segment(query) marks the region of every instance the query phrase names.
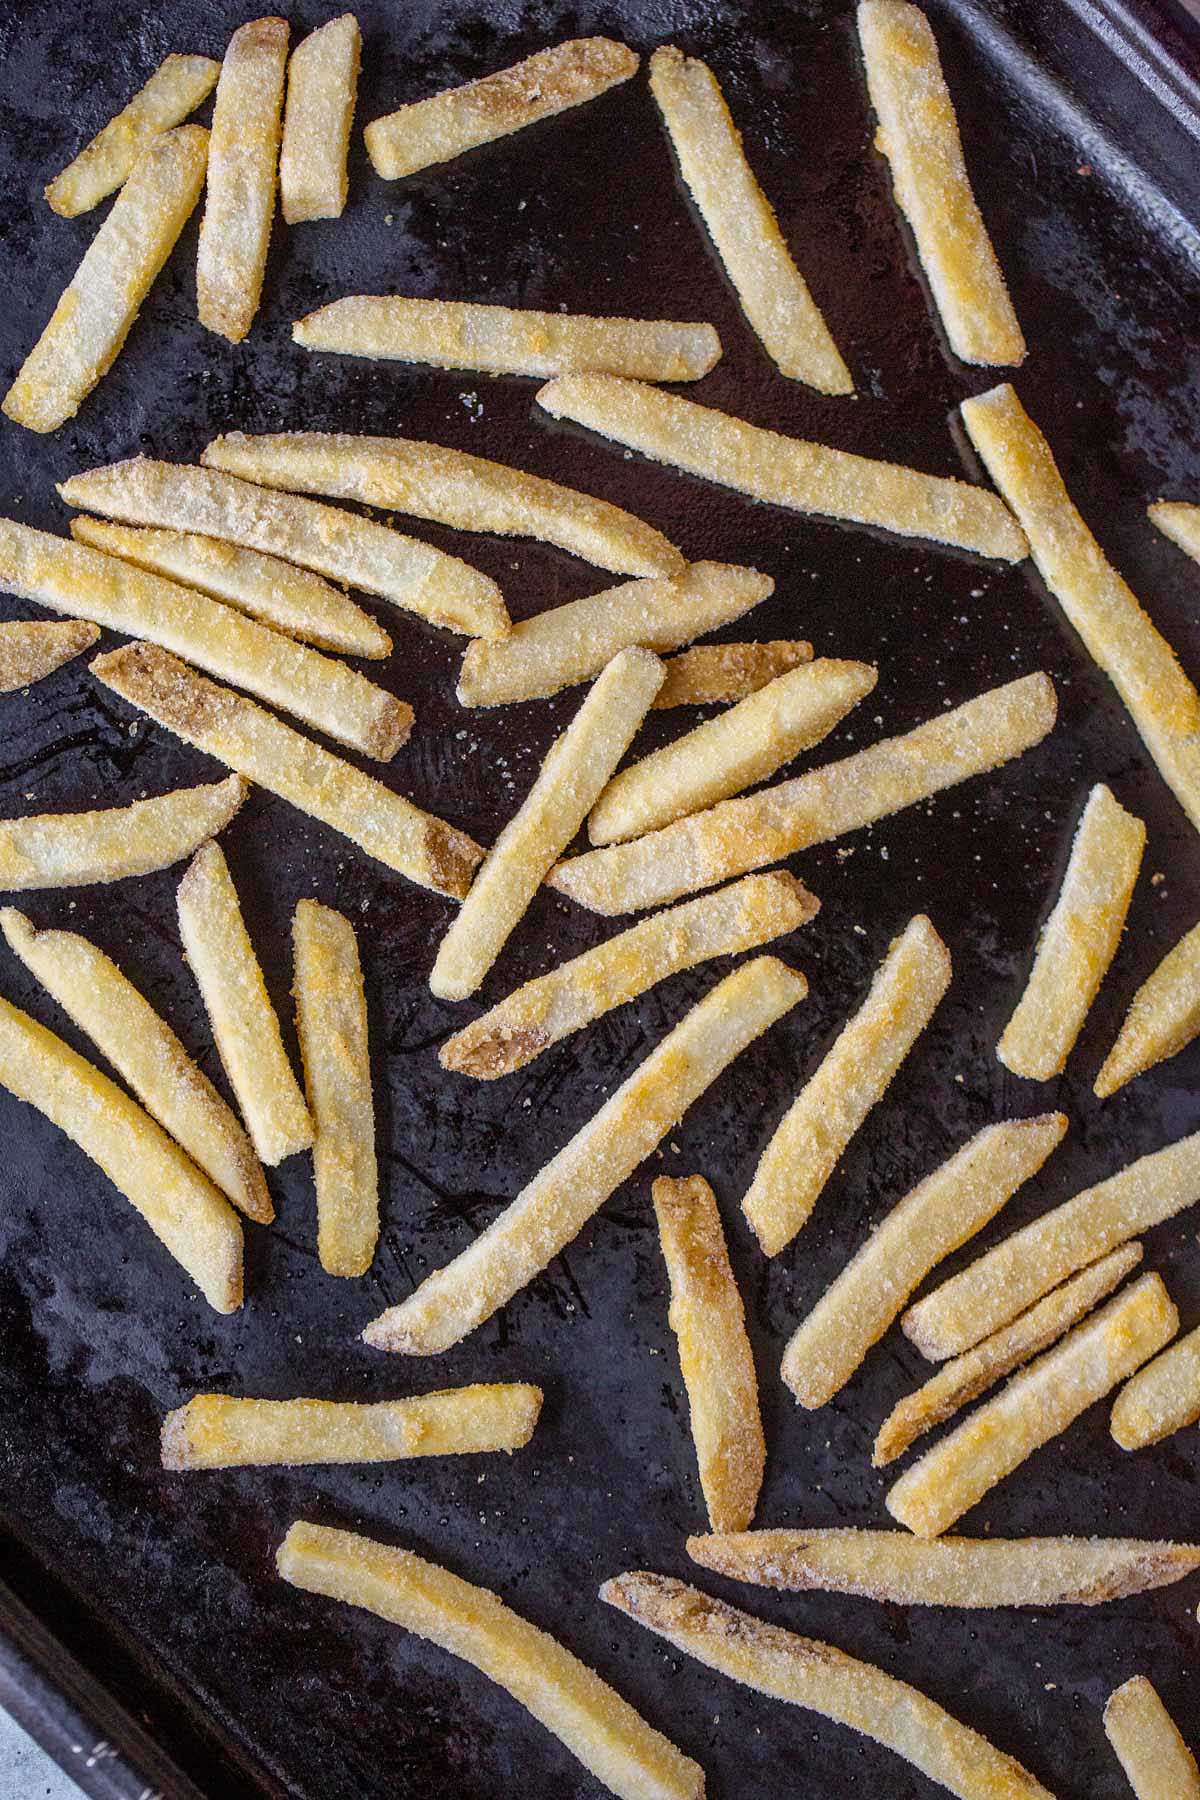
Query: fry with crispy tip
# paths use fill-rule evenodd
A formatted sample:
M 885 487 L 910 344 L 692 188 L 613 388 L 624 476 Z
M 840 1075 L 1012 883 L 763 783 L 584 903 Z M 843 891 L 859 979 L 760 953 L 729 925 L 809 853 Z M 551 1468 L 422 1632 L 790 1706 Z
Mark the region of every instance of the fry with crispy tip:
M 344 209 L 348 190 L 347 162 L 361 56 L 361 33 L 354 15 L 347 13 L 312 32 L 294 50 L 288 62 L 286 99 L 279 166 L 281 211 L 287 224 L 340 216 Z
M 1132 1451 L 1161 1441 L 1166 1437 L 1200 1420 L 1200 1328 L 1191 1332 L 1143 1368 L 1120 1390 L 1111 1414 L 1111 1435 L 1121 1448 Z
M 1105 1731 L 1137 1800 L 1200 1800 L 1200 1768 L 1154 1687 L 1145 1676 L 1134 1676 L 1111 1694 L 1102 1716 Z
M 90 812 L 35 815 L 0 820 L 0 892 L 106 883 L 163 869 L 192 854 L 197 846 L 223 829 L 240 808 L 247 791 L 245 782 L 234 774 L 221 782 L 184 789 L 125 805 Z
M 695 647 L 670 658 L 666 663 L 667 677 L 652 707 L 652 711 L 686 705 L 731 704 L 739 702 L 790 670 L 813 660 L 813 646 L 805 640 L 778 640 L 762 643 L 730 643 Z
M 31 685 L 46 677 L 95 643 L 100 634 L 97 626 L 91 622 L 72 618 L 59 621 L 8 622 L 0 625 L 0 693 L 12 692 Z
M 205 56 L 169 54 L 131 101 L 106 125 L 43 191 L 50 208 L 63 217 L 75 217 L 89 210 L 126 181 L 144 150 L 162 133 L 181 122 L 202 103 L 219 78 L 220 64 Z
M 1175 502 L 1162 501 L 1150 504 L 1147 509 L 1148 515 L 1159 530 L 1196 561 L 1200 562 L 1200 505 Z
M 198 311 L 201 325 L 237 344 L 247 335 L 258 308 L 275 209 L 280 130 L 289 35 L 288 24 L 280 17 L 266 17 L 244 24 L 233 33 L 223 58 L 215 96 L 204 214 L 201 221 L 196 272 Z
M 1135 1076 L 1180 1052 L 1200 1034 L 1200 924 L 1196 925 L 1172 948 L 1136 993 L 1118 1035 L 1096 1079 L 1093 1090 L 1099 1098 L 1107 1098 Z

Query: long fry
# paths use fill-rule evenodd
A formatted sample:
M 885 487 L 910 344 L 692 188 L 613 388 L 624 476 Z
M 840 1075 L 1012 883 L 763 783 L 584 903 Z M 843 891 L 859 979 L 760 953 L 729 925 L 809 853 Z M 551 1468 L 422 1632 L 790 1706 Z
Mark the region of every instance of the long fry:
M 205 207 L 200 230 L 196 275 L 198 310 L 201 324 L 237 344 L 246 336 L 258 309 L 275 207 L 280 128 L 289 35 L 287 23 L 276 16 L 248 22 L 233 33 L 223 60 L 215 98 Z
M 62 217 L 74 217 L 91 209 L 126 181 L 141 154 L 159 134 L 180 123 L 203 102 L 219 78 L 220 64 L 205 56 L 169 54 L 131 101 L 105 126 L 43 191 L 49 206 Z
M 1174 1056 L 1200 1035 L 1200 923 L 1178 942 L 1136 992 L 1118 1035 L 1096 1079 L 1094 1091 L 1099 1098 L 1107 1098 L 1127 1082 L 1162 1060 Z
M 1123 1449 L 1134 1450 L 1157 1442 L 1200 1419 L 1200 1328 L 1173 1345 L 1136 1374 L 1120 1392 L 1114 1404 L 1111 1419 L 1111 1435 Z
M 0 625 L 0 693 L 12 692 L 33 684 L 46 677 L 91 646 L 100 635 L 98 627 L 89 621 L 68 619 L 60 621 L 9 622 Z
M 764 643 L 733 643 L 693 647 L 666 661 L 667 678 L 654 703 L 653 710 L 689 705 L 739 702 L 788 671 L 813 660 L 812 644 L 803 640 L 776 640 Z
M 348 193 L 347 159 L 357 88 L 361 50 L 361 34 L 356 18 L 348 13 L 330 21 L 306 37 L 289 58 L 287 77 L 287 93 L 279 167 L 281 211 L 287 224 L 341 216 Z
M 1200 505 L 1185 503 L 1161 501 L 1148 506 L 1147 511 L 1153 523 L 1169 538 L 1195 560 L 1200 561 Z
M 1105 1731 L 1138 1800 L 1200 1800 L 1200 1768 L 1151 1682 L 1143 1676 L 1135 1676 L 1113 1692 L 1106 1704 L 1103 1717 Z
M 0 892 L 105 883 L 166 868 L 192 853 L 198 845 L 222 830 L 240 808 L 247 791 L 245 782 L 235 774 L 222 781 L 106 809 L 79 813 L 34 815 L 0 820 Z

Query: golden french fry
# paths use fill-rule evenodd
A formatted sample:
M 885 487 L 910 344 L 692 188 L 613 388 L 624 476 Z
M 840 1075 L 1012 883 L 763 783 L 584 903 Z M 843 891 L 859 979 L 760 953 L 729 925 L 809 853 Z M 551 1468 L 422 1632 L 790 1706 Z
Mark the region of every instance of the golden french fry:
M 91 1158 L 140 1214 L 218 1313 L 234 1312 L 242 1303 L 242 1230 L 236 1214 L 216 1188 L 151 1117 L 110 1080 L 55 1035 L 0 998 L 0 1085 L 44 1114 Z
M 451 1347 L 502 1307 L 564 1248 L 738 1054 L 807 993 L 805 978 L 771 956 L 741 965 L 709 992 L 662 1041 L 581 1130 L 458 1257 L 425 1280 L 409 1298 L 374 1319 L 361 1335 L 376 1348 L 414 1355 L 432 1354 Z
M 886 739 L 862 751 L 749 796 L 730 799 L 633 842 L 594 850 L 558 864 L 547 883 L 589 909 L 608 915 L 641 910 L 769 864 L 869 824 L 973 776 L 992 770 L 1041 741 L 1055 723 L 1056 699 L 1053 685 L 1045 674 L 1035 674 L 987 691 L 902 735 Z
M 48 324 L 16 376 L 0 407 L 12 421 L 42 433 L 53 431 L 73 415 L 117 357 L 146 296 L 200 196 L 210 134 L 198 126 L 182 126 L 156 136 L 142 154 L 58 302 Z
M 656 460 L 772 504 L 855 523 L 874 525 L 901 535 L 928 538 L 1000 559 L 1016 562 L 1029 553 L 1024 533 L 997 495 L 957 479 L 936 476 L 777 433 L 636 380 L 618 379 L 618 371 L 565 373 L 538 391 L 537 403 L 553 417 L 569 419 Z
M 1005 1121 L 984 1128 L 904 1198 L 870 1236 L 791 1337 L 784 1354 L 781 1375 L 799 1403 L 809 1409 L 822 1406 L 842 1388 L 903 1309 L 905 1302 L 932 1268 L 977 1233 L 1038 1170 L 1064 1136 L 1069 1121 L 1064 1113 L 1049 1113 L 1036 1118 Z
M 220 782 L 181 790 L 123 806 L 80 813 L 36 815 L 0 820 L 0 892 L 106 883 L 163 869 L 191 854 L 198 845 L 224 828 L 240 808 L 247 792 L 245 782 L 235 774 Z
M 214 104 L 205 207 L 200 229 L 196 274 L 198 311 L 201 325 L 237 344 L 246 336 L 258 309 L 275 207 L 280 128 L 289 35 L 287 23 L 279 17 L 267 17 L 246 23 L 233 33 L 221 65 Z
M 1147 509 L 1148 515 L 1160 531 L 1196 560 L 1200 562 L 1200 506 L 1193 504 L 1162 501 L 1150 504 Z
M 804 640 L 776 640 L 764 643 L 732 643 L 695 647 L 670 658 L 666 663 L 667 678 L 653 704 L 652 711 L 686 705 L 732 704 L 744 699 L 783 674 L 813 659 L 813 646 Z
M 287 224 L 341 216 L 348 193 L 347 161 L 361 56 L 361 35 L 356 18 L 348 12 L 309 34 L 291 54 L 287 72 L 287 92 L 279 166 L 281 210 Z
M 90 621 L 67 619 L 60 621 L 11 622 L 0 624 L 0 693 L 12 692 L 33 684 L 49 675 L 91 646 L 100 635 L 98 627 Z
M 549 1635 L 527 1622 L 491 1593 L 406 1550 L 304 1521 L 294 1522 L 276 1554 L 280 1576 L 296 1587 L 364 1608 L 459 1657 L 498 1684 L 562 1742 L 590 1773 L 622 1800 L 703 1800 L 704 1776 L 700 1768 L 651 1727 L 602 1680 Z
M 599 675 L 569 726 L 552 745 L 535 782 L 518 811 L 502 829 L 440 945 L 430 978 L 431 991 L 443 999 L 464 999 L 476 990 L 523 916 L 551 866 L 574 837 L 626 751 L 663 679 L 663 667 L 652 651 L 635 647 L 621 651 Z
M 1193 1331 L 1138 1372 L 1119 1392 L 1111 1415 L 1111 1435 L 1121 1448 L 1131 1451 L 1157 1442 L 1200 1419 L 1200 1330 Z
M 1154 1687 L 1145 1676 L 1135 1676 L 1113 1692 L 1106 1705 L 1103 1717 L 1105 1731 L 1137 1800 L 1200 1800 L 1200 1768 Z
M 1118 1035 L 1096 1079 L 1093 1092 L 1105 1099 L 1134 1077 L 1185 1048 L 1200 1032 L 1200 925 L 1196 925 L 1175 945 L 1136 993 Z
M 50 207 L 62 217 L 74 217 L 91 209 L 125 182 L 143 151 L 163 132 L 177 125 L 202 103 L 217 81 L 221 65 L 206 56 L 170 54 L 123 110 L 114 117 L 43 191 Z

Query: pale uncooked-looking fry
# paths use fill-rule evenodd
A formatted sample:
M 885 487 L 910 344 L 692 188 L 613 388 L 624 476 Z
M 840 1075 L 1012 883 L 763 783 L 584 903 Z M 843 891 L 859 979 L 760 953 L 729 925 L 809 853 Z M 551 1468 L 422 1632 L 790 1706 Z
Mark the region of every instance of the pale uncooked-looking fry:
M 295 1586 L 368 1610 L 459 1657 L 498 1684 L 559 1739 L 598 1780 L 622 1800 L 704 1800 L 703 1771 L 649 1725 L 619 1695 L 555 1639 L 526 1621 L 493 1594 L 406 1550 L 343 1531 L 296 1520 L 280 1546 L 276 1561 L 281 1577 Z
M 766 1256 L 777 1255 L 803 1227 L 843 1152 L 887 1087 L 946 991 L 951 977 L 950 953 L 926 915 L 917 915 L 892 943 L 859 1010 L 845 1026 L 778 1125 L 762 1155 L 741 1207 Z
M 293 920 L 294 977 L 297 1029 L 312 1120 L 319 1259 L 327 1273 L 356 1277 L 369 1270 L 379 1234 L 379 1195 L 366 1004 L 360 960 L 353 928 L 341 914 L 310 899 L 299 901 Z
M 754 876 L 651 917 L 521 986 L 488 1012 L 448 1039 L 439 1052 L 442 1066 L 486 1081 L 525 1066 L 544 1050 L 613 1008 L 626 1004 L 672 974 L 706 960 L 755 948 L 812 920 L 820 906 L 816 898 L 792 875 L 780 871 Z
M 358 515 L 304 497 L 274 492 L 222 472 L 139 457 L 72 476 L 57 489 L 65 501 L 129 523 L 198 532 L 283 558 L 370 593 L 449 629 L 488 638 L 505 636 L 510 626 L 499 588 L 492 580 L 459 559 Z
M 828 1645 L 770 1625 L 673 1578 L 649 1572 L 629 1572 L 603 1583 L 599 1597 L 710 1668 L 760 1693 L 804 1708 L 863 1734 L 901 1757 L 962 1800 L 1054 1800 L 1022 1766 L 911 1686 Z
M 1117 1396 L 1111 1416 L 1111 1435 L 1124 1450 L 1134 1450 L 1157 1442 L 1200 1419 L 1200 1332 L 1198 1328 L 1158 1356 L 1129 1381 Z
M 1059 1283 L 1126 1242 L 1200 1201 L 1200 1132 L 1131 1163 L 1100 1184 L 1082 1192 L 1003 1241 L 909 1309 L 902 1319 L 902 1329 L 924 1356 L 937 1361 L 960 1353 L 1011 1321 Z
M 688 705 L 731 704 L 744 699 L 781 675 L 813 659 L 813 646 L 805 640 L 775 640 L 763 643 L 733 643 L 693 647 L 669 659 L 665 664 L 667 675 L 651 710 Z
M 476 1384 L 379 1403 L 340 1403 L 308 1398 L 281 1400 L 243 1398 L 203 1392 L 165 1416 L 161 1430 L 162 1466 L 177 1470 L 251 1466 L 378 1462 L 437 1455 L 516 1450 L 530 1441 L 542 1405 L 542 1390 L 530 1384 Z
M 1154 1687 L 1146 1677 L 1136 1675 L 1113 1692 L 1104 1708 L 1103 1722 L 1106 1733 L 1137 1800 L 1200 1800 L 1200 1768 Z
M 660 1176 L 652 1185 L 653 1202 L 670 1284 L 669 1323 L 677 1339 L 702 1489 L 711 1528 L 715 1531 L 744 1531 L 752 1521 L 762 1481 L 766 1455 L 753 1356 L 746 1330 L 744 1307 L 735 1282 L 713 1189 L 701 1176 L 678 1179 Z
M 197 846 L 224 828 L 240 808 L 247 791 L 245 782 L 235 774 L 220 782 L 184 789 L 126 805 L 79 813 L 34 815 L 0 820 L 0 892 L 106 883 L 163 869 L 191 854 Z
M 198 126 L 183 126 L 157 136 L 142 154 L 59 301 L 43 333 L 18 372 L 0 407 L 11 420 L 37 432 L 50 432 L 71 418 L 119 354 L 142 304 L 197 201 L 204 178 L 210 134 Z
M 460 1000 L 474 993 L 524 915 L 550 867 L 576 834 L 631 742 L 663 680 L 663 665 L 651 651 L 636 647 L 620 651 L 598 677 L 567 729 L 555 740 L 526 799 L 500 833 L 479 870 L 469 892 L 441 942 L 430 977 L 430 989 L 442 999 Z
M 782 1363 L 782 1377 L 801 1405 L 815 1409 L 834 1397 L 900 1313 L 909 1297 L 931 1269 L 980 1230 L 1042 1165 L 1066 1133 L 1068 1119 L 1060 1112 L 1034 1118 L 1005 1121 L 984 1128 L 902 1200 L 865 1242 L 789 1340 Z
M 0 909 L 0 927 L 9 946 L 81 1030 L 85 1031 L 150 1113 L 182 1147 L 195 1163 L 248 1217 L 269 1223 L 275 1214 L 260 1164 L 241 1124 L 165 1022 L 111 960 L 85 938 L 63 930 L 37 930 L 19 910 Z
M 1011 562 L 1029 554 L 1025 535 L 1003 502 L 987 489 L 780 434 L 639 381 L 618 378 L 613 372 L 563 374 L 538 391 L 537 402 L 554 417 L 571 420 L 651 458 L 764 501 L 806 513 L 877 526 L 901 535 L 927 538 Z
M 363 138 L 375 171 L 385 179 L 398 179 L 492 141 L 596 97 L 632 76 L 638 68 L 638 57 L 623 44 L 603 37 L 574 39 L 540 51 L 513 66 L 405 106 L 366 125 Z
M 697 1004 L 568 1143 L 459 1257 L 425 1280 L 407 1300 L 381 1314 L 361 1334 L 375 1348 L 407 1354 L 432 1354 L 451 1347 L 492 1315 L 542 1270 L 576 1235 L 737 1055 L 808 992 L 804 976 L 766 955 L 736 968 Z
M 1180 940 L 1138 989 L 1116 1039 L 1096 1079 L 1093 1090 L 1099 1098 L 1107 1098 L 1127 1082 L 1159 1062 L 1174 1056 L 1200 1035 L 1200 923 Z
M 592 809 L 587 825 L 590 842 L 600 845 L 636 837 L 737 794 L 776 773 L 784 763 L 822 740 L 875 686 L 878 672 L 869 664 L 822 657 L 784 674 L 752 695 L 659 750 L 630 765 L 611 780 Z
M 289 432 L 254 436 L 233 432 L 212 440 L 202 453 L 201 463 L 274 488 L 307 492 L 402 512 L 465 530 L 531 538 L 563 548 L 602 568 L 632 576 L 683 575 L 688 567 L 681 553 L 660 532 L 619 507 L 520 469 L 435 443 L 406 438 L 361 436 L 345 433 Z
M 1158 1274 L 1145 1274 L 1067 1334 L 1061 1342 L 1014 1376 L 997 1396 L 983 1404 L 909 1468 L 889 1490 L 884 1503 L 895 1518 L 920 1538 L 936 1538 L 998 1483 L 1160 1350 L 1178 1331 L 1178 1314 Z
M 1045 674 L 1034 674 L 986 692 L 902 735 L 887 739 L 852 755 L 749 796 L 730 799 L 631 843 L 593 850 L 559 864 L 547 883 L 592 910 L 609 915 L 644 909 L 769 864 L 869 824 L 973 776 L 992 770 L 1041 741 L 1055 723 L 1056 699 L 1053 685 Z
M 182 944 L 203 999 L 221 1060 L 260 1159 L 271 1166 L 313 1143 L 313 1123 L 284 1050 L 279 1024 L 248 934 L 224 854 L 214 840 L 197 851 L 177 889 L 177 911 Z
M 1160 531 L 1196 560 L 1200 562 L 1200 505 L 1163 501 L 1151 504 L 1147 509 L 1148 515 Z
M 705 63 L 664 45 L 650 59 L 650 85 L 678 158 L 680 170 L 752 328 L 781 372 L 833 395 L 853 393 L 854 382 L 788 248 L 772 208 L 748 164 L 741 139 L 717 81 Z
M 1092 790 L 1077 827 L 1067 868 L 1056 903 L 1043 929 L 1026 987 L 997 1044 L 996 1056 L 1017 1075 L 1044 1081 L 1062 1072 L 1117 949 L 1139 871 L 1146 839 L 1145 823 L 1121 807 L 1107 787 L 1098 783 Z
M 890 163 L 895 197 L 912 230 L 917 250 L 952 351 L 963 361 L 979 364 L 1021 364 L 1027 349 L 991 240 L 976 202 L 965 163 L 955 112 L 942 72 L 935 37 L 922 10 L 901 0 L 863 0 L 856 13 L 871 103 L 879 121 L 875 145 Z
M 235 1212 L 217 1189 L 152 1118 L 109 1079 L 54 1034 L 0 998 L 0 1085 L 44 1114 L 89 1156 L 141 1215 L 219 1313 L 235 1311 L 242 1303 L 242 1228 Z
M 946 1362 L 925 1384 L 899 1401 L 877 1432 L 872 1461 L 879 1468 L 893 1462 L 920 1436 L 948 1418 L 1004 1376 L 1054 1343 L 1109 1293 L 1142 1261 L 1142 1244 L 1135 1242 L 1120 1247 L 1084 1270 L 969 1351 Z
M 114 116 L 59 175 L 43 190 L 49 206 L 62 217 L 73 217 L 89 210 L 126 181 L 141 154 L 158 135 L 181 122 L 202 103 L 218 79 L 220 64 L 205 56 L 171 54 L 163 62 L 121 112 Z
M 0 625 L 0 693 L 16 691 L 42 679 L 91 646 L 100 635 L 98 627 L 90 621 L 68 619 L 60 621 L 11 622 Z
M 275 207 L 280 128 L 289 35 L 287 23 L 279 17 L 267 17 L 246 23 L 233 33 L 222 62 L 214 104 L 205 207 L 200 229 L 196 274 L 198 311 L 201 324 L 237 344 L 247 335 L 258 308 Z
M 308 35 L 293 52 L 288 63 L 286 101 L 279 166 L 281 211 L 287 224 L 341 216 L 348 192 L 347 159 L 357 88 L 361 50 L 361 32 L 353 14 L 344 14 Z
M 172 732 L 349 839 L 387 867 L 434 891 L 461 899 L 484 852 L 470 838 L 288 726 L 246 698 L 205 679 L 187 665 L 152 644 L 134 643 L 95 658 L 89 667 L 96 678 Z M 4 837 L 0 827 L 0 887 L 46 883 L 3 881 Z M 196 837 L 166 861 L 196 848 Z M 199 836 L 219 829 L 223 819 Z M 237 783 L 239 804 L 244 787 Z

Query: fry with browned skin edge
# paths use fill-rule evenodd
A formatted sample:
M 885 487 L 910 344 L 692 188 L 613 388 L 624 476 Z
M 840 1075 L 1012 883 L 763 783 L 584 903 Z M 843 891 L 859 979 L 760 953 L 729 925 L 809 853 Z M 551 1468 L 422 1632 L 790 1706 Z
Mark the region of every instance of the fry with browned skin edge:
M 218 79 L 221 64 L 205 56 L 169 54 L 144 85 L 43 191 L 50 208 L 63 217 L 75 217 L 89 210 L 126 181 L 141 154 L 159 134 L 179 124 L 204 101 Z
M 223 58 L 214 104 L 205 209 L 201 223 L 196 272 L 198 311 L 201 325 L 237 344 L 246 336 L 258 309 L 275 207 L 280 130 L 289 35 L 288 24 L 280 17 L 268 17 L 245 23 L 233 33 Z
M 1196 925 L 1173 947 L 1136 993 L 1118 1035 L 1096 1079 L 1093 1090 L 1099 1098 L 1107 1098 L 1135 1076 L 1180 1052 L 1200 1034 L 1200 924 Z
M 1200 1800 L 1200 1768 L 1154 1687 L 1145 1676 L 1135 1676 L 1113 1692 L 1106 1705 L 1103 1717 L 1105 1731 L 1137 1800 Z
M 1162 501 L 1150 504 L 1147 509 L 1148 515 L 1157 528 L 1195 560 L 1200 562 L 1200 505 L 1175 502 Z
M 1133 1376 L 1117 1396 L 1111 1416 L 1111 1435 L 1121 1448 L 1132 1451 L 1161 1441 L 1166 1437 L 1200 1420 L 1200 1329 L 1196 1329 L 1165 1351 Z
M 287 92 L 279 167 L 281 211 L 287 224 L 341 216 L 348 193 L 347 159 L 357 88 L 361 50 L 361 34 L 356 18 L 349 12 L 311 32 L 291 54 L 287 72 Z
M 52 673 L 95 643 L 100 634 L 98 627 L 90 621 L 66 619 L 53 621 L 19 621 L 0 624 L 0 693 L 12 692 L 34 684 Z
M 654 703 L 653 710 L 689 705 L 732 704 L 744 699 L 788 671 L 813 660 L 813 646 L 805 640 L 778 640 L 762 643 L 728 643 L 693 647 L 666 661 L 667 678 Z
M 224 828 L 240 808 L 247 791 L 246 783 L 235 774 L 220 782 L 181 790 L 126 805 L 79 813 L 34 815 L 0 820 L 0 892 L 106 883 L 163 869 L 192 854 L 200 844 Z

